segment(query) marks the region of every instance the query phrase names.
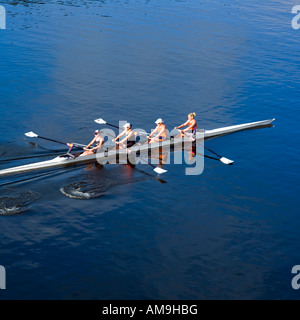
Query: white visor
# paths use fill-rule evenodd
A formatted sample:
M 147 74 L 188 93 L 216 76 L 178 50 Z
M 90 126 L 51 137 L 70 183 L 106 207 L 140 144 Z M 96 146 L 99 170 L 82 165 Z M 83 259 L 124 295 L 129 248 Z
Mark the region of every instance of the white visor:
M 122 127 L 125 128 L 129 128 L 133 126 L 129 123 L 127 123 Z
M 155 123 L 158 124 L 163 123 L 163 121 L 160 117 L 159 119 L 157 119 Z

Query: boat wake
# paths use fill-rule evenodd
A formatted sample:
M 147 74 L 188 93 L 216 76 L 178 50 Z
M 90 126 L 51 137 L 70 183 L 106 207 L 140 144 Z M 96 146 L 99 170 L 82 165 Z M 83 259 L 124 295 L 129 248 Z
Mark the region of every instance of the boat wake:
M 22 213 L 30 209 L 30 206 L 32 203 L 40 198 L 40 196 L 38 193 L 30 191 L 25 191 L 27 192 L 22 192 L 16 196 L 15 197 L 9 196 L 0 197 L 0 215 L 14 215 Z
M 105 193 L 110 187 L 109 185 L 94 185 L 84 181 L 82 182 L 77 182 L 60 188 L 61 193 L 66 196 L 73 199 L 80 199 L 80 200 L 97 198 L 103 196 Z
M 74 199 L 85 200 L 97 198 L 101 197 L 107 194 L 110 189 L 114 187 L 130 184 L 148 179 L 150 177 L 144 176 L 145 177 L 140 177 L 128 179 L 122 179 L 119 176 L 117 180 L 105 179 L 103 177 L 99 180 L 91 182 L 91 181 L 87 182 L 85 181 L 72 183 L 68 185 L 64 186 L 60 188 L 61 193 L 67 197 Z

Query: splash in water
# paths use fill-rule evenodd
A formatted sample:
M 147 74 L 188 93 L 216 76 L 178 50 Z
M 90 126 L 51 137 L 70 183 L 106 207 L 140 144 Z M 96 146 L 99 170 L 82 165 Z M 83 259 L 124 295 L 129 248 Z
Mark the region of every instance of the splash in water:
M 97 198 L 103 196 L 108 189 L 110 188 L 109 184 L 101 185 L 96 185 L 92 183 L 84 182 L 76 182 L 60 188 L 60 191 L 66 196 L 73 199 L 88 199 Z
M 27 192 L 22 192 L 19 194 L 13 197 L 14 196 L 8 196 L 0 197 L 0 215 L 13 215 L 22 213 L 30 209 L 30 206 L 32 203 L 40 198 L 40 196 L 38 193 L 30 191 L 25 191 Z

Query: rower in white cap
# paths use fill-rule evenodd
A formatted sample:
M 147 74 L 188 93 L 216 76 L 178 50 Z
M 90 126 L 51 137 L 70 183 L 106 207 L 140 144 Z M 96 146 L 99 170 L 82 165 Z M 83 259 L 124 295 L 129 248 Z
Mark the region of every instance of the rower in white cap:
M 163 119 L 159 118 L 160 119 L 157 119 L 155 123 L 158 125 L 156 127 L 148 137 L 150 143 L 160 142 L 166 140 L 167 136 L 167 129 L 165 124 L 164 123 Z M 156 136 L 152 138 L 152 137 L 156 132 L 157 134 Z
M 129 149 L 130 148 L 136 143 L 136 137 L 137 133 L 132 130 L 132 124 L 128 123 L 127 123 L 123 126 L 124 130 L 124 131 L 119 134 L 116 138 L 112 140 L 114 142 L 118 145 L 116 146 L 121 146 L 121 147 Z M 124 137 L 121 141 L 120 139 L 123 135 Z

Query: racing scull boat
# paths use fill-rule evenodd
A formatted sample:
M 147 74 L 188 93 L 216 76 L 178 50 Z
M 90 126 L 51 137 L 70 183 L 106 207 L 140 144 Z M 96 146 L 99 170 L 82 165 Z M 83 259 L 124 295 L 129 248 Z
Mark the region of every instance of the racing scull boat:
M 117 154 L 120 157 L 127 157 L 128 153 L 125 149 L 114 150 L 99 152 L 96 154 L 80 157 L 80 153 L 72 156 L 68 155 L 69 154 L 59 156 L 51 160 L 24 165 L 1 170 L 0 171 L 0 176 L 10 175 L 39 170 L 64 166 L 97 162 L 102 163 L 109 163 L 110 159 L 115 159 Z M 209 130 L 205 130 L 204 133 L 200 134 L 198 138 L 205 139 L 218 136 L 240 131 L 246 129 L 262 127 L 270 125 L 275 119 L 271 119 L 269 120 L 261 121 L 225 127 Z M 170 139 L 160 143 L 135 145 L 130 149 L 130 153 L 141 153 L 145 154 L 150 148 L 152 150 L 166 147 L 166 148 L 177 145 L 182 144 L 182 138 L 178 139 Z

